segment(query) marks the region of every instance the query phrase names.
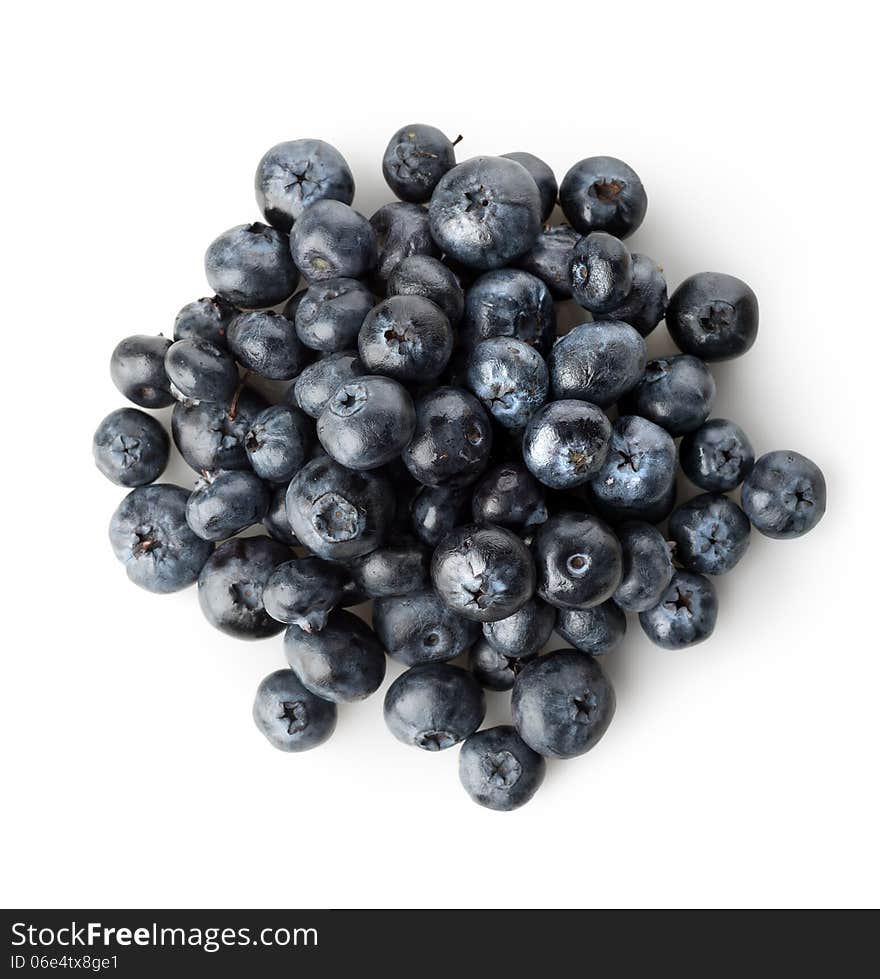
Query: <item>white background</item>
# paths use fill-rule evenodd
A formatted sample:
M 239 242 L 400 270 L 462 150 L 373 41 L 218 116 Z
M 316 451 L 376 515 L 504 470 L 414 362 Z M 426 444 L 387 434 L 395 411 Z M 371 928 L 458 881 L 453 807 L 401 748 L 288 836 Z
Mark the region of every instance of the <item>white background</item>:
M 239 4 L 29 4 L 7 11 L 1 65 L 7 142 L 3 155 L 3 672 L 0 715 L 4 770 L 2 901 L 8 906 L 550 907 L 872 905 L 878 901 L 877 387 L 878 325 L 876 61 L 864 4 L 754 4 L 445 3 L 428 4 Z M 717 367 L 717 414 L 739 420 L 760 451 L 793 447 L 817 460 L 829 480 L 829 511 L 816 532 L 796 542 L 755 539 L 743 565 L 718 584 L 722 608 L 712 641 L 677 655 L 650 646 L 636 624 L 607 665 L 618 692 L 618 714 L 602 743 L 586 757 L 550 765 L 545 787 L 525 810 L 501 815 L 473 806 L 458 784 L 456 751 L 431 755 L 400 746 L 383 727 L 380 696 L 340 711 L 339 731 L 323 749 L 296 757 L 271 750 L 251 724 L 252 693 L 263 675 L 283 664 L 280 638 L 250 645 L 226 638 L 202 620 L 194 589 L 166 598 L 131 587 L 105 541 L 108 518 L 123 494 L 92 467 L 89 439 L 99 419 L 123 403 L 108 377 L 107 360 L 117 340 L 132 333 L 170 333 L 177 308 L 205 293 L 203 248 L 223 228 L 257 218 L 251 175 L 263 151 L 279 140 L 316 135 L 340 147 L 358 177 L 356 205 L 367 214 L 391 198 L 379 171 L 381 152 L 394 129 L 414 120 L 465 135 L 458 156 L 532 150 L 562 174 L 578 158 L 603 153 L 624 157 L 641 173 L 650 198 L 647 220 L 630 244 L 662 262 L 672 288 L 694 270 L 721 270 L 746 278 L 761 298 L 761 335 L 746 358 Z M 505 718 L 505 697 L 491 697 L 489 721 Z M 670 349 L 662 328 L 650 349 Z M 168 475 L 192 481 L 181 465 Z

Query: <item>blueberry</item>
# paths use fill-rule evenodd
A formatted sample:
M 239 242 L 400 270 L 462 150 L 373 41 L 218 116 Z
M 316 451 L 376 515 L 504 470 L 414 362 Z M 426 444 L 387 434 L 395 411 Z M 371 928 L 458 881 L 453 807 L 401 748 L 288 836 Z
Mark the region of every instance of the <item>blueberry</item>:
M 443 310 L 451 325 L 456 325 L 461 319 L 464 308 L 465 295 L 457 277 L 447 266 L 432 256 L 419 254 L 402 259 L 387 278 L 387 296 L 419 296 L 432 302 Z
M 697 486 L 711 492 L 727 492 L 736 488 L 750 472 L 755 460 L 754 450 L 748 438 L 741 428 L 733 422 L 722 418 L 715 418 L 707 421 L 698 429 L 684 437 L 679 448 L 680 465 L 686 476 Z
M 293 531 L 303 545 L 322 558 L 340 560 L 355 558 L 384 544 L 393 515 L 395 503 L 392 488 L 385 477 L 376 472 L 354 472 L 325 457 L 314 460 L 303 467 L 291 481 L 286 498 L 287 514 Z
M 145 485 L 154 481 L 162 474 L 168 462 L 170 446 L 168 436 L 161 424 L 153 417 L 137 409 L 123 408 L 113 411 L 101 421 L 93 437 L 93 455 L 96 466 L 110 480 L 120 486 L 133 487 Z
M 826 488 L 824 476 L 818 466 L 809 459 L 795 451 L 779 450 L 765 454 L 757 460 L 742 486 L 742 505 L 754 528 L 766 536 L 778 539 L 791 539 L 807 533 L 820 521 L 826 509 Z
M 401 262 L 411 257 L 420 256 L 439 257 L 440 252 L 431 234 L 427 208 L 418 204 L 395 202 L 384 206 L 373 214 L 370 221 L 376 235 L 379 251 L 376 272 L 380 281 L 385 282 Z
M 298 304 L 295 315 L 295 328 L 300 341 L 309 348 L 324 352 L 335 352 L 349 349 L 356 345 L 358 333 L 365 317 L 374 305 L 373 295 L 367 287 L 355 279 L 338 278 L 324 281 L 310 286 Z
M 161 336 L 135 335 L 122 340 L 115 348 L 111 357 L 110 366 L 111 377 L 118 390 L 129 400 L 141 407 L 155 409 L 165 407 L 173 403 L 174 398 L 164 364 L 165 354 L 173 341 Z
M 534 654 L 518 657 L 507 656 L 494 648 L 485 638 L 481 638 L 468 652 L 467 660 L 468 668 L 480 685 L 486 689 L 502 692 L 510 690 L 513 686 L 516 677 L 523 667 L 534 658 Z
M 429 207 L 431 231 L 434 239 L 443 251 L 464 265 L 484 269 L 500 268 L 526 252 L 534 245 L 541 228 L 541 198 L 535 181 L 522 165 L 508 159 L 486 156 L 473 158 L 455 167 L 445 174 L 435 188 Z
M 168 349 L 165 358 L 166 373 L 173 386 L 172 390 L 183 400 L 195 402 L 217 402 L 228 405 L 231 401 L 240 382 L 238 369 L 234 359 L 226 350 L 209 341 L 198 338 L 175 341 Z
M 557 617 L 556 609 L 532 597 L 519 609 L 511 615 L 496 621 L 484 622 L 482 626 L 483 635 L 488 643 L 501 654 L 513 658 L 530 656 L 538 653 L 551 637 Z
M 535 565 L 529 550 L 512 531 L 493 525 L 482 526 L 471 524 L 454 530 L 442 539 L 434 553 L 431 564 L 431 574 L 435 590 L 441 599 L 460 615 L 476 621 L 487 622 L 507 617 L 523 606 L 535 591 Z
M 422 486 L 412 500 L 410 507 L 411 528 L 419 540 L 433 548 L 449 531 L 465 522 L 467 518 L 470 495 L 468 487 L 440 487 Z
M 288 625 L 295 625 L 307 632 L 321 631 L 326 624 L 329 613 L 342 603 L 343 592 L 347 577 L 342 568 L 321 558 L 307 557 L 288 561 L 277 566 L 265 582 L 262 594 L 265 610 L 273 619 Z
M 403 201 L 421 203 L 429 201 L 438 182 L 455 164 L 454 144 L 438 128 L 423 124 L 413 124 L 400 128 L 392 137 L 383 155 L 382 170 L 384 178 L 394 194 Z
M 478 683 L 464 670 L 445 663 L 427 663 L 411 667 L 393 682 L 386 693 L 384 704 L 384 718 L 391 732 L 402 743 L 431 751 L 439 751 L 450 747 L 471 735 L 481 724 L 485 714 L 485 697 Z
M 609 450 L 602 465 L 592 478 L 591 488 L 597 502 L 620 517 L 631 519 L 648 519 L 657 507 L 663 505 L 675 488 L 677 465 L 676 447 L 672 438 L 663 428 L 644 418 L 633 415 L 623 415 L 613 423 Z
M 552 213 L 557 201 L 558 185 L 554 173 L 547 163 L 530 153 L 526 152 L 515 152 L 503 154 L 504 158 L 513 160 L 523 166 L 534 179 L 539 191 L 541 204 L 541 222 L 547 221 Z
M 671 581 L 674 571 L 669 546 L 660 531 L 649 523 L 637 521 L 630 521 L 617 526 L 616 533 L 621 544 L 623 555 L 623 577 L 613 596 L 614 601 L 621 609 L 631 612 L 642 612 L 657 604 Z
M 247 469 L 249 465 L 245 445 L 246 437 L 257 416 L 266 406 L 265 398 L 245 386 L 230 406 L 211 402 L 194 405 L 176 404 L 172 416 L 172 434 L 175 444 L 189 466 L 199 472 L 226 469 Z
M 282 483 L 271 488 L 270 504 L 266 514 L 263 519 L 263 525 L 269 536 L 278 541 L 291 547 L 298 546 L 299 542 L 294 535 L 286 514 L 286 501 L 287 483 Z
M 333 734 L 337 719 L 337 708 L 335 704 L 325 701 L 306 690 L 291 669 L 277 670 L 266 677 L 258 687 L 253 708 L 254 721 L 260 731 L 274 747 L 284 751 L 295 752 L 309 750 L 325 742 Z
M 554 399 L 578 399 L 590 402 L 604 408 L 612 405 L 639 381 L 645 369 L 647 359 L 645 342 L 634 328 L 621 321 L 590 323 L 577 327 L 556 342 L 548 357 L 548 366 Z
M 419 296 L 406 295 L 387 298 L 372 309 L 363 322 L 358 339 L 359 357 L 368 371 L 387 375 L 401 381 L 417 381 L 436 378 L 446 366 L 452 353 L 453 337 L 449 320 L 436 304 Z
M 255 177 L 255 188 L 257 203 L 266 220 L 281 232 L 289 232 L 306 207 L 319 200 L 330 199 L 350 204 L 354 198 L 355 184 L 351 170 L 342 155 L 331 145 L 321 140 L 300 139 L 279 143 L 268 150 L 259 163 Z
M 409 442 L 415 429 L 416 417 L 412 400 L 405 388 L 392 378 L 380 376 L 365 376 L 342 385 L 325 405 L 317 421 L 317 437 L 329 455 L 339 463 L 351 469 L 362 470 L 374 469 L 395 459 Z
M 522 270 L 502 269 L 482 274 L 466 293 L 464 313 L 459 336 L 462 346 L 472 347 L 484 340 L 499 337 L 512 337 L 526 342 L 543 354 L 548 352 L 554 340 L 556 323 L 554 306 L 549 289 L 540 279 Z
M 728 572 L 742 559 L 749 545 L 751 525 L 745 513 L 728 497 L 718 494 L 701 494 L 677 507 L 669 517 L 668 534 L 676 546 L 675 559 L 687 569 L 698 573 L 716 575 Z
M 230 539 L 220 544 L 204 565 L 198 578 L 198 595 L 201 608 L 209 623 L 221 631 L 236 638 L 254 640 L 270 637 L 280 632 L 284 626 L 269 615 L 264 608 L 262 596 L 263 587 L 275 568 L 290 558 L 290 552 L 287 547 L 265 536 Z
M 694 645 L 707 639 L 713 632 L 717 616 L 717 598 L 711 580 L 699 574 L 676 570 L 670 583 L 657 605 L 639 614 L 639 621 L 648 638 L 657 645 L 667 649 L 678 649 Z
M 322 358 L 303 369 L 290 391 L 296 404 L 308 415 L 314 418 L 318 417 L 328 401 L 343 384 L 366 373 L 355 349 L 332 354 Z
M 540 755 L 530 749 L 511 726 L 498 726 L 477 732 L 466 739 L 459 754 L 459 778 L 468 795 L 478 804 L 494 811 L 512 811 L 527 803 L 538 790 L 544 779 L 546 763 Z
M 544 485 L 557 489 L 564 489 L 586 484 L 601 467 L 607 455 L 611 433 L 611 425 L 606 415 L 596 405 L 578 400 L 561 400 L 546 405 L 532 416 L 523 435 L 523 459 L 530 472 Z
M 124 564 L 129 579 L 138 586 L 155 593 L 171 593 L 194 583 L 213 549 L 213 545 L 194 534 L 187 525 L 185 515 L 188 490 L 169 484 L 156 484 L 133 489 L 121 502 L 114 513 L 109 528 L 110 542 L 117 559 Z
M 616 536 L 607 524 L 595 517 L 579 513 L 567 513 L 552 516 L 536 530 L 533 549 L 537 575 L 536 593 L 545 601 L 558 608 L 588 608 L 601 604 L 613 595 L 621 580 L 623 567 L 622 548 Z
M 209 285 L 223 299 L 240 308 L 253 309 L 269 307 L 281 303 L 293 294 L 299 280 L 299 274 L 290 253 L 287 236 L 272 227 L 259 223 L 235 226 L 219 236 L 208 247 L 205 257 L 205 272 Z
M 378 549 L 353 561 L 350 566 L 352 576 L 359 588 L 370 598 L 378 598 L 407 595 L 426 588 L 429 583 L 429 553 L 422 544 L 413 543 L 405 544 L 401 543 Z
M 378 257 L 376 235 L 369 221 L 357 211 L 340 201 L 325 199 L 311 204 L 300 215 L 290 235 L 290 252 L 297 267 L 310 283 L 343 277 L 356 279 L 364 276 L 374 268 Z
M 619 320 L 627 323 L 633 327 L 645 338 L 650 334 L 664 317 L 667 305 L 667 284 L 661 268 L 648 256 L 633 252 L 631 256 L 632 262 L 632 284 L 629 292 L 620 305 L 609 312 L 594 314 L 594 320 Z
M 480 479 L 473 491 L 472 504 L 472 515 L 474 522 L 496 524 L 518 531 L 542 522 L 548 518 L 543 488 L 522 463 L 512 462 L 497 466 Z
M 480 342 L 470 354 L 467 370 L 467 385 L 500 424 L 508 428 L 524 427 L 533 413 L 543 405 L 547 397 L 549 383 L 547 366 L 539 352 L 520 340 L 509 338 L 496 338 Z
M 666 315 L 667 326 L 672 339 L 681 350 L 710 362 L 739 357 L 751 348 L 757 336 L 759 315 L 757 298 L 751 288 L 738 278 L 725 274 L 704 272 L 689 277 L 676 289 L 670 299 Z
M 474 481 L 486 467 L 492 443 L 492 431 L 490 421 L 478 400 L 468 392 L 453 388 L 441 387 L 423 396 L 416 402 L 416 430 L 410 443 L 404 450 L 402 457 L 407 469 L 419 482 L 432 486 L 464 486 Z
M 248 471 L 229 470 L 209 474 L 200 480 L 188 500 L 186 510 L 186 520 L 192 530 L 201 538 L 211 541 L 222 541 L 261 521 L 268 510 L 270 499 L 269 490 L 259 477 Z
M 286 316 L 269 310 L 244 312 L 233 320 L 228 329 L 228 342 L 229 350 L 244 368 L 262 377 L 277 380 L 288 380 L 294 378 L 304 366 L 306 355 L 300 342 L 293 321 Z
M 593 657 L 572 649 L 561 649 L 538 658 L 525 667 L 515 681 L 511 702 L 514 724 L 522 740 L 541 755 L 562 758 L 571 758 L 590 750 L 604 734 L 613 717 L 615 706 L 614 690 L 599 664 Z
M 674 438 L 698 429 L 710 414 L 715 396 L 715 381 L 705 364 L 693 356 L 679 355 L 671 357 L 649 361 L 642 379 L 625 398 L 621 410 L 646 418 L 665 428 Z
M 267 481 L 286 484 L 302 466 L 308 457 L 314 442 L 314 428 L 311 421 L 297 408 L 286 405 L 273 405 L 258 413 L 245 437 L 244 445 L 250 465 L 259 477 Z
M 226 334 L 229 323 L 240 311 L 217 295 L 199 299 L 184 306 L 177 315 L 174 325 L 174 340 L 197 338 L 208 340 L 222 347 L 226 346 Z
M 604 232 L 594 232 L 580 239 L 573 250 L 569 268 L 572 296 L 579 305 L 595 314 L 608 313 L 620 305 L 630 292 L 633 280 L 633 265 L 630 253 L 622 241 Z
M 325 700 L 337 703 L 350 702 L 364 699 L 376 691 L 384 679 L 386 667 L 385 652 L 372 629 L 358 617 L 344 610 L 331 611 L 325 626 L 318 632 L 305 631 L 297 625 L 290 625 L 284 634 L 284 650 L 288 663 L 306 689 Z
M 627 237 L 641 225 L 647 209 L 647 197 L 640 178 L 626 163 L 612 157 L 599 156 L 582 160 L 572 166 L 563 179 L 559 194 L 560 205 L 569 223 L 584 235 L 597 230 L 607 232 L 620 238 Z
M 560 609 L 556 625 L 556 630 L 562 638 L 579 651 L 595 656 L 606 654 L 618 646 L 626 633 L 626 615 L 614 601 L 608 600 L 598 605 L 585 609 Z
M 412 665 L 453 659 L 466 650 L 480 636 L 479 624 L 462 617 L 446 606 L 430 587 L 407 595 L 378 598 L 373 605 L 373 626 L 382 644 L 392 658 L 407 665 Z
M 553 298 L 560 300 L 570 299 L 572 295 L 569 272 L 574 247 L 582 236 L 567 224 L 545 227 L 536 241 L 532 249 L 518 259 L 517 263 L 519 267 L 535 276 L 545 283 Z M 635 287 L 635 267 L 633 289 Z

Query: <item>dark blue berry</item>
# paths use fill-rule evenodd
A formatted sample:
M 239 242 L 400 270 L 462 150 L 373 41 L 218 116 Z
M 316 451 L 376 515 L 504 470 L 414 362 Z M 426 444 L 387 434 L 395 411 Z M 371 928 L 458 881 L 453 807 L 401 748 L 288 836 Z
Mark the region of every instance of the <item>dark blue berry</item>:
M 699 573 L 716 575 L 728 572 L 742 559 L 749 545 L 751 527 L 747 516 L 732 500 L 721 494 L 702 494 L 677 507 L 669 517 L 668 534 L 676 546 L 675 555 L 677 561 L 687 569 Z
M 295 625 L 307 632 L 319 632 L 326 624 L 329 613 L 343 602 L 343 593 L 347 578 L 343 569 L 337 565 L 319 558 L 308 557 L 287 561 L 277 566 L 265 582 L 262 595 L 265 609 L 272 618 L 287 625 Z
M 479 624 L 457 614 L 439 598 L 431 587 L 405 595 L 376 598 L 373 607 L 373 625 L 380 640 L 392 658 L 407 665 L 450 660 L 464 652 L 480 636 Z
M 198 593 L 200 605 L 207 620 L 219 630 L 236 638 L 254 640 L 270 637 L 280 632 L 284 626 L 269 615 L 264 608 L 262 594 L 264 585 L 276 567 L 290 558 L 290 551 L 287 547 L 265 536 L 235 538 L 220 544 L 204 565 L 198 579 Z
M 524 432 L 522 445 L 523 459 L 530 472 L 543 484 L 555 489 L 565 489 L 586 484 L 601 467 L 607 455 L 611 434 L 611 425 L 606 415 L 596 405 L 580 400 L 562 400 L 547 404 L 533 415 Z
M 168 462 L 170 445 L 168 436 L 161 424 L 153 417 L 140 410 L 132 408 L 121 408 L 111 413 L 102 420 L 93 437 L 93 455 L 96 466 L 110 480 L 120 486 L 133 487 L 145 485 L 154 481 L 162 474 Z
M 440 387 L 420 398 L 416 404 L 416 429 L 410 444 L 405 448 L 402 457 L 407 469 L 419 482 L 432 486 L 464 486 L 476 480 L 486 466 L 492 443 L 491 423 L 478 400 L 468 392 L 453 388 Z
M 373 295 L 367 287 L 355 279 L 337 278 L 313 284 L 308 288 L 297 306 L 294 323 L 297 335 L 302 343 L 309 348 L 323 352 L 333 352 L 347 350 L 356 346 L 358 333 L 365 318 L 374 305 Z
M 395 459 L 409 442 L 415 429 L 416 417 L 412 399 L 404 387 L 391 378 L 380 376 L 364 376 L 341 386 L 326 404 L 317 421 L 317 436 L 328 454 L 342 465 L 358 470 L 374 469 Z
M 629 251 L 624 243 L 610 234 L 597 231 L 585 236 L 574 247 L 569 268 L 572 296 L 578 304 L 593 314 L 609 313 L 621 304 L 630 292 L 633 280 L 633 264 Z
M 265 678 L 258 687 L 253 708 L 253 715 L 256 726 L 272 745 L 280 750 L 294 752 L 309 750 L 325 742 L 333 734 L 337 719 L 337 706 L 316 696 L 305 689 L 292 670 L 277 670 Z
M 165 354 L 173 342 L 162 336 L 135 335 L 122 340 L 115 348 L 111 357 L 110 366 L 111 377 L 118 390 L 129 400 L 141 407 L 155 409 L 165 407 L 174 402 L 171 385 L 165 369 Z
M 410 124 L 399 129 L 391 138 L 383 156 L 382 172 L 386 182 L 394 194 L 403 201 L 421 203 L 428 202 L 440 178 L 455 165 L 454 143 L 441 131 L 433 126 L 422 124 Z
M 446 366 L 452 353 L 453 335 L 449 320 L 440 308 L 432 302 L 419 296 L 407 295 L 387 298 L 372 309 L 365 318 L 358 336 L 358 349 L 361 362 L 372 373 L 383 374 L 401 381 L 413 382 L 435 379 Z
M 686 434 L 699 428 L 711 413 L 716 391 L 714 378 L 703 362 L 689 354 L 649 361 L 642 379 L 623 400 L 621 410 L 630 414 L 643 416 L 666 429 L 674 437 Z
M 563 179 L 559 194 L 560 205 L 569 223 L 584 235 L 594 231 L 604 231 L 622 238 L 634 232 L 643 221 L 647 208 L 647 198 L 642 182 L 634 170 L 621 160 L 612 157 L 600 156 L 582 160 L 572 166 Z
M 754 450 L 748 438 L 741 428 L 733 422 L 725 419 L 715 418 L 707 421 L 699 428 L 683 438 L 679 448 L 680 465 L 686 476 L 697 486 L 711 492 L 728 492 L 736 488 L 750 472 L 755 460 Z
M 372 629 L 360 618 L 345 610 L 333 610 L 324 627 L 318 632 L 305 631 L 297 625 L 290 625 L 284 635 L 284 651 L 289 665 L 306 689 L 325 700 L 340 703 L 362 700 L 376 691 L 384 679 L 386 667 L 385 652 Z
M 600 604 L 587 609 L 560 609 L 556 623 L 556 630 L 562 638 L 579 651 L 592 655 L 604 655 L 618 646 L 626 633 L 626 616 L 619 606 L 611 599 Z
M 676 570 L 670 583 L 657 605 L 639 614 L 639 621 L 648 638 L 657 645 L 667 649 L 680 649 L 702 642 L 712 634 L 717 617 L 717 599 L 711 579 L 699 574 Z
M 394 493 L 386 478 L 377 472 L 356 472 L 340 465 L 328 457 L 312 460 L 304 466 L 289 483 L 286 500 L 287 514 L 293 531 L 303 545 L 323 559 L 346 560 L 366 553 L 385 543 L 395 506 Z
M 186 523 L 186 506 L 189 493 L 184 488 L 168 484 L 154 484 L 136 488 L 126 496 L 116 509 L 110 523 L 109 534 L 111 545 L 118 560 L 124 565 L 129 579 L 135 584 L 153 593 L 167 593 L 177 591 L 195 582 L 213 550 L 213 545 L 197 536 Z
M 531 598 L 535 589 L 535 565 L 529 550 L 512 531 L 493 525 L 471 525 L 456 529 L 443 538 L 435 551 L 431 565 L 432 581 L 439 597 L 459 615 L 480 622 L 495 621 L 513 614 Z
M 331 354 L 316 361 L 305 368 L 296 380 L 288 395 L 305 413 L 313 418 L 317 418 L 329 400 L 343 384 L 367 373 L 359 358 L 356 349 Z
M 621 609 L 631 612 L 645 611 L 657 604 L 671 581 L 674 570 L 669 545 L 660 531 L 649 523 L 637 521 L 628 521 L 618 526 L 615 531 L 621 544 L 623 555 L 623 574 L 620 583 L 613 596 L 613 600 Z
M 537 577 L 536 592 L 543 600 L 558 608 L 588 608 L 603 603 L 613 595 L 621 580 L 623 563 L 621 545 L 609 526 L 598 518 L 580 513 L 568 513 L 552 516 L 535 531 L 533 547 Z
M 182 400 L 197 402 L 218 402 L 229 405 L 240 382 L 238 369 L 234 359 L 227 350 L 209 341 L 198 338 L 175 341 L 169 348 L 165 357 L 165 369 L 174 391 Z
M 524 271 L 513 269 L 499 269 L 481 275 L 466 293 L 464 314 L 459 333 L 459 342 L 466 347 L 472 347 L 484 340 L 500 337 L 512 337 L 526 342 L 544 355 L 548 352 L 555 338 L 555 310 L 549 289 L 539 278 Z
M 259 163 L 255 177 L 255 189 L 258 206 L 269 223 L 283 232 L 289 232 L 306 207 L 317 200 L 331 199 L 350 204 L 354 198 L 355 184 L 351 170 L 342 155 L 331 145 L 321 140 L 300 139 L 279 143 L 268 150 Z
M 454 272 L 436 258 L 429 255 L 416 254 L 401 260 L 387 278 L 387 296 L 419 296 L 432 302 L 442 309 L 452 326 L 458 324 L 462 317 L 464 308 L 465 294 Z
M 286 405 L 273 405 L 258 413 L 245 437 L 244 444 L 248 459 L 255 473 L 262 479 L 278 483 L 287 483 L 301 467 L 307 459 L 314 443 L 314 426 L 304 413 L 294 407 Z
M 682 351 L 710 362 L 739 357 L 751 348 L 757 336 L 759 315 L 757 298 L 749 286 L 738 278 L 726 274 L 705 272 L 694 275 L 685 280 L 671 296 L 666 314 L 666 321 L 671 338 Z
M 297 335 L 293 321 L 286 316 L 269 310 L 242 313 L 230 323 L 227 334 L 229 350 L 245 369 L 268 379 L 289 380 L 298 374 L 306 361 L 306 354 Z
M 506 428 L 522 428 L 538 408 L 542 406 L 547 398 L 549 382 L 547 365 L 539 352 L 522 341 L 514 338 L 496 338 L 482 341 L 470 353 L 466 372 L 467 386 L 480 400 L 493 417 Z
M 374 269 L 378 256 L 376 235 L 369 221 L 361 214 L 346 204 L 336 200 L 323 199 L 309 205 L 298 218 L 290 236 L 290 252 L 297 267 L 310 283 L 339 278 L 362 278 Z
M 508 159 L 484 156 L 470 159 L 447 172 L 438 183 L 431 198 L 429 213 L 432 236 L 443 251 L 464 265 L 482 269 L 500 268 L 525 253 L 534 245 L 541 228 L 541 197 L 535 181 L 522 165 Z
M 231 228 L 216 238 L 208 248 L 205 257 L 205 271 L 207 280 L 212 289 L 227 302 L 244 309 L 256 309 L 274 306 L 284 301 L 294 293 L 299 280 L 299 273 L 290 252 L 287 236 L 276 229 L 260 223 L 252 223 Z
M 765 536 L 778 539 L 791 539 L 807 533 L 820 521 L 826 509 L 826 488 L 824 476 L 818 466 L 805 456 L 791 450 L 777 450 L 760 457 L 745 480 L 742 489 L 742 505 L 753 526 Z
M 468 672 L 445 663 L 429 663 L 414 666 L 399 676 L 388 689 L 384 703 L 384 715 L 386 723 L 394 736 L 403 743 L 430 751 L 444 750 L 462 741 L 478 729 L 485 715 L 485 697 L 479 685 Z
M 620 321 L 599 322 L 578 326 L 556 342 L 549 355 L 548 366 L 554 399 L 578 399 L 590 402 L 604 408 L 613 404 L 624 394 L 636 385 L 644 372 L 647 359 L 645 343 L 640 335 L 632 326 Z
M 562 649 L 539 657 L 524 668 L 515 681 L 511 702 L 514 725 L 525 743 L 541 755 L 562 758 L 570 758 L 586 752 L 596 744 L 605 732 L 614 714 L 615 704 L 614 690 L 599 664 L 593 657 L 572 649 Z

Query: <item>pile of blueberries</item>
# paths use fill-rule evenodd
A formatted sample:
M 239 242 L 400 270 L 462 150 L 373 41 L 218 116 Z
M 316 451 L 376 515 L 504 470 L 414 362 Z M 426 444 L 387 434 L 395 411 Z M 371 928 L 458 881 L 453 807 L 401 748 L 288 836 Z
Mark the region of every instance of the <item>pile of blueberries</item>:
M 118 389 L 140 409 L 174 406 L 171 427 L 178 452 L 199 477 L 194 489 L 155 483 L 169 460 L 170 439 L 156 417 L 132 407 L 117 409 L 100 423 L 92 445 L 97 466 L 111 481 L 131 489 L 112 517 L 109 540 L 132 581 L 151 592 L 170 593 L 196 582 L 204 617 L 225 634 L 252 640 L 283 634 L 288 667 L 266 676 L 257 690 L 253 718 L 273 746 L 294 752 L 316 747 L 332 734 L 339 704 L 365 698 L 381 687 L 388 656 L 409 667 L 386 690 L 384 720 L 401 742 L 434 752 L 462 742 L 459 777 L 474 801 L 493 809 L 510 810 L 530 800 L 544 777 L 545 757 L 571 758 L 595 746 L 612 720 L 616 696 L 599 662 L 623 637 L 631 611 L 650 640 L 667 650 L 689 647 L 710 637 L 718 615 L 713 576 L 728 572 L 746 555 L 752 527 L 772 538 L 796 538 L 815 526 L 825 510 L 824 476 L 812 461 L 789 449 L 756 457 L 747 435 L 732 421 L 711 417 L 716 385 L 706 363 L 741 356 L 756 340 L 759 307 L 752 289 L 732 275 L 698 272 L 669 297 L 661 267 L 623 242 L 646 216 L 647 198 L 640 178 L 626 163 L 608 156 L 582 159 L 558 183 L 547 164 L 526 152 L 456 161 L 454 143 L 432 126 L 411 124 L 394 134 L 383 157 L 383 175 L 397 199 L 367 219 L 351 207 L 355 180 L 342 154 L 324 141 L 303 139 L 274 145 L 256 168 L 256 197 L 266 222 L 234 226 L 210 243 L 204 261 L 213 295 L 181 309 L 172 338 L 138 335 L 123 340 L 112 353 L 111 374 Z M 483 730 L 485 690 L 511 690 L 512 724 Z M 645 338 L 663 319 L 680 353 L 647 361 Z M 583 310 L 582 324 L 558 336 L 555 304 L 572 300 Z M 675 499 L 678 466 L 703 493 L 680 503 Z M 372 601 L 372 626 L 346 608 Z M 540 654 L 555 630 L 571 647 Z M 558 203 L 567 223 L 547 224 Z

